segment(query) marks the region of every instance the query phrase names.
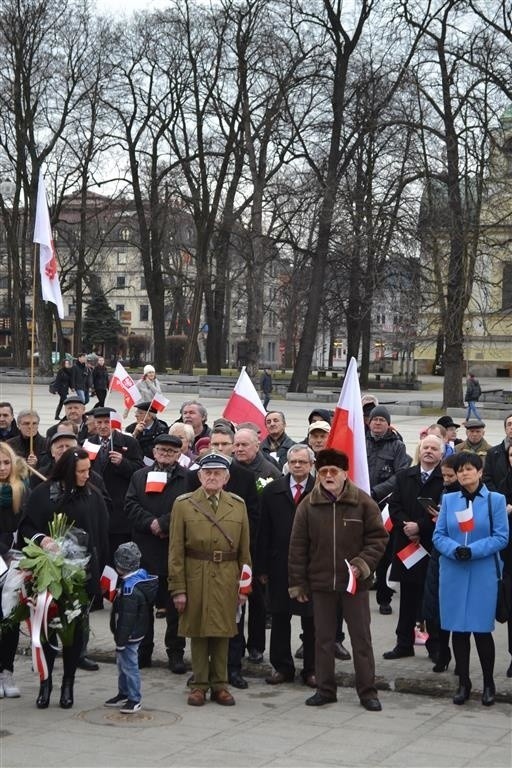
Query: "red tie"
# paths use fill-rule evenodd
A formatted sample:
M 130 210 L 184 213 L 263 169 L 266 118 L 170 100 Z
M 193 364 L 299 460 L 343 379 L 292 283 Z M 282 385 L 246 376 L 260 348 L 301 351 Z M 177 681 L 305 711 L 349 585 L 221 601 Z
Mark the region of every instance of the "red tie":
M 301 498 L 302 494 L 302 488 L 300 484 L 296 484 L 295 487 L 293 499 L 296 506 L 298 504 Z

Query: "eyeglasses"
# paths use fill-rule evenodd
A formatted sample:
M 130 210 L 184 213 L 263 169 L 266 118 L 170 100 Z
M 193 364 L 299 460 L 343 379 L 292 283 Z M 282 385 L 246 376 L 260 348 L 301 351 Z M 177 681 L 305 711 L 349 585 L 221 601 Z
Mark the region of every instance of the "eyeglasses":
M 336 467 L 323 467 L 318 470 L 318 474 L 322 477 L 326 476 L 331 475 L 335 476 L 345 471 L 340 468 Z
M 181 453 L 181 451 L 179 448 L 173 449 L 168 449 L 157 447 L 155 447 L 155 450 L 162 455 L 172 455 Z

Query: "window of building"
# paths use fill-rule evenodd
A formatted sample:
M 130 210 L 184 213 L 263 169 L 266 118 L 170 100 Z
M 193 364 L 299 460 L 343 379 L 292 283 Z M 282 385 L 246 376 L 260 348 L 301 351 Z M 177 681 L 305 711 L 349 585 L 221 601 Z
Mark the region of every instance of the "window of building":
M 7 276 L 4 276 L 0 277 L 0 289 L 2 289 L 7 290 L 8 286 L 8 278 Z
M 73 304 L 68 304 L 68 315 L 70 316 L 74 316 L 76 312 L 76 306 Z
M 139 307 L 139 319 L 141 322 L 148 321 L 149 319 L 149 305 L 147 304 L 141 304 Z
M 116 314 L 119 320 L 119 317 L 122 312 L 124 312 L 125 306 L 124 304 L 116 304 Z
M 270 362 L 275 362 L 276 358 L 275 356 L 276 354 L 276 342 L 274 341 L 269 341 L 271 342 L 267 342 L 267 361 Z
M 130 240 L 131 236 L 131 230 L 129 227 L 125 227 L 120 230 L 120 239 L 126 242 Z
M 126 279 L 124 275 L 118 275 L 116 278 L 116 288 L 119 289 L 124 289 L 126 286 Z
M 502 309 L 508 309 L 512 307 L 512 263 L 506 263 L 503 265 L 502 288 Z
M 143 274 L 140 278 L 140 289 L 142 290 L 146 290 L 146 282 L 145 277 Z
M 126 265 L 127 261 L 127 256 L 126 252 L 118 252 L 117 255 L 117 264 L 120 265 Z

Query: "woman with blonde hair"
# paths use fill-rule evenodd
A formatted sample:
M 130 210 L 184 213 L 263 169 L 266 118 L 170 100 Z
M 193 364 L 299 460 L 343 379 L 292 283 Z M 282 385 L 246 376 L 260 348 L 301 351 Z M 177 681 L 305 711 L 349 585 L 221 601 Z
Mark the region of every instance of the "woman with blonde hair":
M 26 465 L 5 442 L 0 442 L 0 555 L 5 556 L 14 545 L 17 531 L 21 517 L 20 512 L 28 490 L 26 479 Z M 20 692 L 13 678 L 13 665 L 19 638 L 19 624 L 3 626 L 0 635 L 0 697 L 14 698 L 19 697 Z
M 178 437 L 182 440 L 182 445 L 181 454 L 179 460 L 180 465 L 187 469 L 194 461 L 197 455 L 189 448 L 194 442 L 194 430 L 190 424 L 185 424 L 182 422 L 174 422 L 169 429 L 169 434 Z

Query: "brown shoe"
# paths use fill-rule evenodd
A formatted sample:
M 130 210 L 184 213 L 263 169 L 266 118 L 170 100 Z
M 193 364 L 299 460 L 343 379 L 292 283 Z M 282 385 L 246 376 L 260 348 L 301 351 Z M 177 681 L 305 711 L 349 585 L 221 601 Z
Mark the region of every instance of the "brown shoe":
M 223 706 L 232 706 L 236 703 L 234 698 L 227 689 L 221 689 L 220 690 L 212 691 L 211 696 L 211 700 Z
M 193 689 L 190 693 L 187 700 L 188 705 L 195 706 L 203 706 L 205 703 L 205 691 L 201 689 Z
M 311 688 L 317 688 L 317 682 L 315 674 L 311 674 L 302 679 L 305 685 Z
M 294 677 L 284 675 L 283 673 L 275 671 L 272 675 L 265 678 L 265 682 L 270 685 L 277 685 L 285 683 L 294 681 Z

